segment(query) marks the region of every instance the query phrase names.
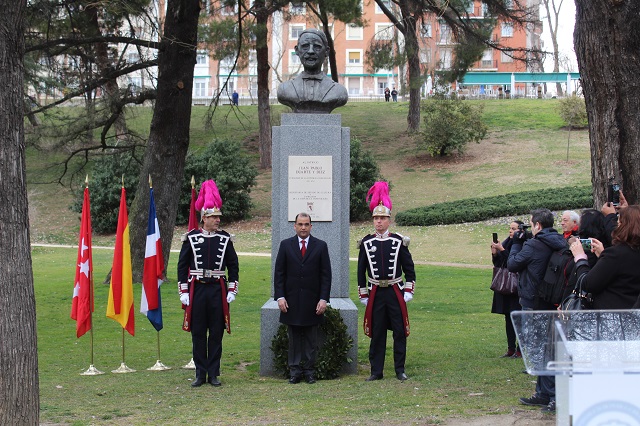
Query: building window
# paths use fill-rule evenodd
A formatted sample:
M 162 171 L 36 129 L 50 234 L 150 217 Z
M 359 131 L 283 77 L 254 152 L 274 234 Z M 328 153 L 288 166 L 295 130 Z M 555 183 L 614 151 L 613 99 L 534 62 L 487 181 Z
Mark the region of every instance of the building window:
M 232 55 L 222 59 L 219 64 L 220 72 L 219 70 L 219 75 L 225 76 L 226 75 L 231 74 L 232 69 L 235 63 L 235 59 Z
M 348 94 L 351 95 L 360 95 L 360 78 L 358 77 L 349 77 L 348 80 Z
M 450 44 L 451 42 L 451 29 L 448 24 L 444 23 L 440 23 L 440 38 L 439 43 L 444 44 Z
M 289 7 L 289 12 L 294 15 L 302 15 L 306 14 L 306 10 L 305 5 L 303 2 L 299 1 L 295 2 L 290 2 Z
M 423 49 L 425 50 L 420 50 L 419 55 L 420 63 L 423 64 L 430 64 L 431 62 L 431 50 L 429 49 Z
M 378 81 L 377 86 L 377 94 L 381 95 L 384 94 L 384 89 L 388 87 L 388 83 L 386 82 Z
M 300 57 L 297 54 L 294 50 L 290 50 L 289 61 L 289 67 L 300 67 L 301 65 Z
M 133 90 L 136 91 L 142 87 L 142 81 L 141 77 L 130 77 L 129 80 L 131 86 L 133 86 Z
M 350 40 L 362 40 L 363 38 L 363 27 L 358 26 L 354 24 L 347 24 L 347 39 Z
M 474 0 L 467 0 L 467 2 L 465 5 L 465 9 L 468 14 L 474 14 Z
M 501 62 L 504 63 L 511 63 L 513 62 L 513 58 L 508 54 L 504 52 L 501 52 Z
M 252 75 L 257 75 L 257 54 L 255 50 L 250 50 L 249 55 L 249 74 Z
M 332 23 L 328 24 L 328 32 L 331 36 L 333 39 L 334 35 L 334 27 Z M 320 31 L 325 32 L 324 30 L 324 26 L 322 25 L 320 25 L 318 29 Z
M 422 38 L 431 38 L 432 36 L 432 27 L 430 23 L 423 23 L 420 28 L 420 33 Z
M 289 38 L 291 40 L 298 40 L 298 39 L 300 35 L 305 29 L 305 25 L 295 24 L 297 25 L 290 25 L 289 27 L 290 31 Z
M 486 68 L 494 66 L 493 65 L 493 49 L 489 49 L 484 51 L 481 64 L 482 64 L 482 67 Z
M 208 61 L 208 57 L 207 53 L 203 52 L 201 52 L 197 54 L 196 59 L 196 65 L 206 65 Z
M 220 14 L 224 16 L 227 16 L 236 15 L 238 10 L 237 9 L 237 5 L 231 6 L 223 5 L 220 10 Z
M 392 40 L 394 33 L 394 25 L 389 23 L 375 23 L 375 40 Z
M 449 48 L 442 48 L 444 49 L 440 49 L 440 59 L 439 64 L 441 69 L 449 69 L 451 68 L 452 58 L 452 50 Z
M 513 24 L 509 23 L 502 23 L 501 28 L 501 36 L 504 37 L 512 37 L 513 35 Z
M 393 9 L 392 8 L 391 3 L 392 5 L 391 0 L 383 0 L 382 2 L 385 7 L 389 10 Z M 378 14 L 382 14 L 384 13 L 377 3 L 376 4 L 375 9 L 375 13 Z
M 140 61 L 140 57 L 138 53 L 136 52 L 129 52 L 127 56 L 127 62 L 131 64 L 137 63 Z
M 348 54 L 348 63 L 351 65 L 360 65 L 361 63 L 361 52 L 357 51 L 349 51 Z
M 194 97 L 205 97 L 207 94 L 207 82 L 203 80 L 204 81 L 200 81 L 196 80 L 194 83 Z

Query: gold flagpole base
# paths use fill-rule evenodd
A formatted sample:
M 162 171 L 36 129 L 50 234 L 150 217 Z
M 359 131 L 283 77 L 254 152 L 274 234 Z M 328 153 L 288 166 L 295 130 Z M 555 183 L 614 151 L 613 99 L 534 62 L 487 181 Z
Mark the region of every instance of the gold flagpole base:
M 171 368 L 165 365 L 159 360 L 157 360 L 155 364 L 152 367 L 148 368 L 147 369 L 147 370 L 156 371 L 160 371 L 167 370 L 171 369 Z
M 184 369 L 195 370 L 195 364 L 193 358 L 187 363 L 187 364 L 182 367 Z
M 134 369 L 129 368 L 123 361 L 120 366 L 116 370 L 112 370 L 112 373 L 127 373 L 136 372 L 136 370 Z
M 81 375 L 89 376 L 90 375 L 99 375 L 104 374 L 104 372 L 97 370 L 94 365 L 90 365 L 88 369 L 80 374 Z

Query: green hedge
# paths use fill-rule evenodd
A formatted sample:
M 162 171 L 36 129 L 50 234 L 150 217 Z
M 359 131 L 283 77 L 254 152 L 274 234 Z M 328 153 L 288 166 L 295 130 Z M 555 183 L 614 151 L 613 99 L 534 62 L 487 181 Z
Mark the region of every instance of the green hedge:
M 592 186 L 580 186 L 529 191 L 483 198 L 474 198 L 450 202 L 446 202 L 400 212 L 396 216 L 396 224 L 403 226 L 426 226 L 451 224 L 480 221 L 498 217 L 526 214 L 537 208 L 547 208 L 551 210 L 562 210 L 588 208 L 593 207 Z

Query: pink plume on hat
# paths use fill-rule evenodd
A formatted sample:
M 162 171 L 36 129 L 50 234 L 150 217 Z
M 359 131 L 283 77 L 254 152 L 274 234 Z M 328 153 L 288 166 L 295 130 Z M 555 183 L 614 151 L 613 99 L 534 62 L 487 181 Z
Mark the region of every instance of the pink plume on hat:
M 200 211 L 204 209 L 209 209 L 216 208 L 221 211 L 222 205 L 222 201 L 219 192 L 218 188 L 213 180 L 207 180 L 202 183 L 198 197 L 195 203 L 196 210 Z
M 389 190 L 388 183 L 383 181 L 378 181 L 370 188 L 367 194 L 366 201 L 369 202 L 370 210 L 373 211 L 375 207 L 381 204 L 388 208 L 390 211 L 392 208 L 392 203 L 389 194 Z

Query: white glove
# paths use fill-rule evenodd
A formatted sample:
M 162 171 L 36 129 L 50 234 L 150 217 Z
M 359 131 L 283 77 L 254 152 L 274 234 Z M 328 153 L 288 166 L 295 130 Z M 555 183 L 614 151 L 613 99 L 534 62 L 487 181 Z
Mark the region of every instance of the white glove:
M 413 299 L 413 294 L 409 292 L 404 292 L 404 298 L 405 304 Z
M 366 307 L 368 302 L 368 298 L 360 298 L 360 302 Z
M 180 299 L 181 303 L 187 306 L 188 306 L 190 301 L 189 298 L 189 293 L 181 293 L 180 295 Z
M 232 292 L 228 292 L 227 297 L 227 301 L 229 304 L 233 302 L 235 299 L 235 294 Z

